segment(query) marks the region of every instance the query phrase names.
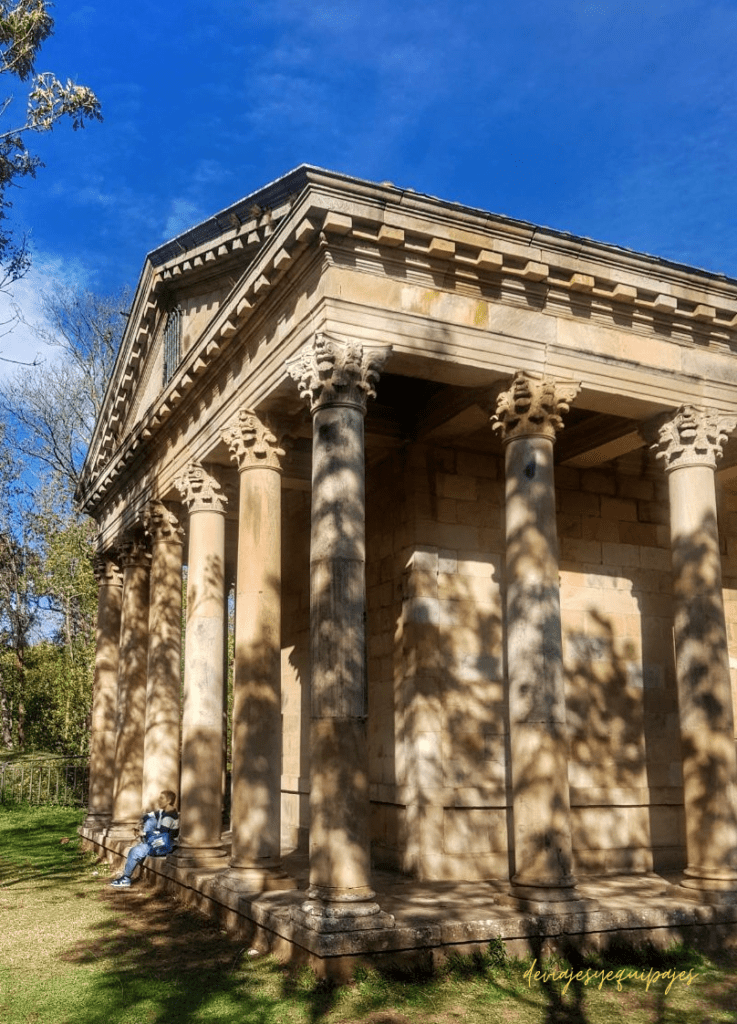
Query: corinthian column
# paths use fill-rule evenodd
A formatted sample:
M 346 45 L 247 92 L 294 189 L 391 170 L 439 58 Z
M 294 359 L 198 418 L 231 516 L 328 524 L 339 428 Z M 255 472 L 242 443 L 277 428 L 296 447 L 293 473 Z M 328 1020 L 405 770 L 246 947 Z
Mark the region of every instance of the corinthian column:
M 715 468 L 725 442 L 737 425 L 737 418 L 686 405 L 660 427 L 654 448 L 663 460 L 669 486 L 674 597 L 674 623 L 676 666 L 681 733 L 688 865 L 682 885 L 713 892 L 737 890 L 737 822 L 735 801 L 737 778 L 733 714 L 716 511 Z
M 222 845 L 222 788 L 225 615 L 224 577 L 226 500 L 217 481 L 199 463 L 191 463 L 175 484 L 189 512 L 189 544 L 182 730 L 181 792 L 180 803 L 181 839 L 173 858 L 181 866 L 207 866 L 221 861 L 226 855 Z
M 302 907 L 303 922 L 318 930 L 334 930 L 338 916 L 346 928 L 383 928 L 394 921 L 379 910 L 371 883 L 369 817 L 365 611 L 365 528 L 364 421 L 367 399 L 374 396 L 374 386 L 390 348 L 363 348 L 360 344 L 336 342 L 320 336 L 286 367 L 310 406 L 313 418 L 311 543 L 311 642 L 310 875 L 309 902 Z
M 118 672 L 120 644 L 120 629 L 122 594 L 122 575 L 118 563 L 109 555 L 98 555 L 95 559 L 95 573 L 99 587 L 90 748 L 90 773 L 88 813 L 83 826 L 94 829 L 103 828 L 110 824 L 112 809 L 115 760 Z
M 160 501 L 151 501 L 146 509 L 143 524 L 151 539 L 152 557 L 151 563 L 148 665 L 143 773 L 143 808 L 156 807 L 159 794 L 164 788 L 178 794 L 180 769 L 182 557 L 183 533 L 175 514 Z
M 232 844 L 231 869 L 255 889 L 292 888 L 297 884 L 281 870 L 281 780 L 282 758 L 281 682 L 281 460 L 284 454 L 269 423 L 249 410 L 241 410 L 236 424 L 222 435 L 239 469 L 240 483 L 237 581 L 236 586 L 232 766 Z
M 506 584 L 507 656 L 515 867 L 512 883 L 513 893 L 524 900 L 540 904 L 574 898 L 567 757 L 567 746 L 553 462 L 554 439 L 563 424 L 561 416 L 579 390 L 579 383 L 535 378 L 518 371 L 509 390 L 500 396 L 493 426 L 500 431 L 505 447 L 506 489 Z
M 110 834 L 112 838 L 130 839 L 142 813 L 142 777 L 148 641 L 150 555 L 143 539 L 136 536 L 127 539 L 122 548 L 123 578 L 117 710 L 117 729 L 112 820 Z

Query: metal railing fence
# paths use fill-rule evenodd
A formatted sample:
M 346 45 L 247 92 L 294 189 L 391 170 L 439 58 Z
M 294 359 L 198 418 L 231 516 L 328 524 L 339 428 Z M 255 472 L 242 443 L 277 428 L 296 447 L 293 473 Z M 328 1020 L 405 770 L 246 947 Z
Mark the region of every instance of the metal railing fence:
M 89 785 L 89 762 L 86 756 L 49 758 L 0 764 L 0 804 L 24 803 L 33 805 L 86 806 L 88 801 Z

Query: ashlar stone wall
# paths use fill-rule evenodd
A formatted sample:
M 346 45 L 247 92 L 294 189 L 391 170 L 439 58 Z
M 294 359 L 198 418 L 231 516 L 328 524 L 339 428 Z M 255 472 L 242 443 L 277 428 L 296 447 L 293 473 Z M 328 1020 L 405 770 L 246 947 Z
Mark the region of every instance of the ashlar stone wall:
M 513 871 L 508 723 L 504 681 L 504 465 L 499 455 L 414 443 L 367 469 L 367 613 L 372 850 L 375 863 L 427 879 L 507 878 Z M 679 718 L 674 664 L 672 582 L 667 481 L 645 450 L 617 471 L 555 467 L 574 869 L 578 873 L 678 870 L 686 862 Z M 291 497 L 285 513 L 283 697 L 284 722 L 283 819 L 292 841 L 304 840 L 308 826 L 308 704 L 305 682 L 309 670 L 308 493 Z M 726 606 L 734 680 L 737 663 L 737 502 L 727 494 L 719 503 Z

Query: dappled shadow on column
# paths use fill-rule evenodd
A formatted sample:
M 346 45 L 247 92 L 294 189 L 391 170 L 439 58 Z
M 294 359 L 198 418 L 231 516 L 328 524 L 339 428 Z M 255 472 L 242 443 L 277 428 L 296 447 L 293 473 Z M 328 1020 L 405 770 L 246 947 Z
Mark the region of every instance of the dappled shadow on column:
M 244 866 L 257 862 L 269 866 L 278 866 L 281 843 L 281 807 L 282 733 L 280 678 L 280 638 L 277 625 L 263 619 L 256 630 L 250 623 L 246 639 L 236 634 L 232 740 L 233 762 L 233 797 L 232 810 L 233 860 Z M 263 581 L 265 590 L 259 597 L 270 609 L 280 598 L 281 580 L 272 576 Z
M 506 454 L 506 642 L 509 683 L 509 715 L 515 846 L 515 877 L 521 884 L 568 888 L 573 884 L 567 758 L 568 746 L 563 672 L 560 597 L 552 465 L 553 445 L 521 438 L 510 442 Z
M 727 872 L 734 881 L 737 864 L 737 827 L 735 821 L 735 769 L 734 718 L 722 590 L 717 525 L 714 517 L 709 514 L 689 536 L 677 536 L 673 540 L 674 602 L 674 624 L 679 711 L 681 725 L 689 873 L 693 871 L 716 877 Z
M 222 559 L 217 555 L 208 555 L 196 579 L 190 565 L 187 598 L 187 621 L 185 639 L 185 682 L 183 698 L 181 788 L 181 829 L 183 845 L 214 847 L 219 846 L 222 829 L 223 732 L 225 616 L 224 578 Z
M 333 407 L 321 410 L 315 418 L 310 564 L 311 682 L 311 740 L 310 847 L 311 883 L 336 890 L 353 889 L 369 894 L 369 822 L 365 594 L 365 535 L 363 445 L 363 416 L 357 408 Z

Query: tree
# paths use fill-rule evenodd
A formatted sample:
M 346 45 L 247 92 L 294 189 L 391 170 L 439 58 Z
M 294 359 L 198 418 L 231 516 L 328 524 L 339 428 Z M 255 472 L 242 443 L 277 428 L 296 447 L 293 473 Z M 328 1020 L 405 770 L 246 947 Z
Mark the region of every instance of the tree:
M 54 24 L 48 0 L 0 0 L 0 73 L 28 84 L 27 103 L 24 113 L 17 112 L 12 94 L 0 101 L 0 248 L 0 289 L 20 278 L 28 268 L 31 259 L 24 239 L 16 243 L 7 224 L 7 214 L 12 204 L 7 195 L 7 189 L 25 176 L 34 177 L 42 163 L 39 157 L 31 153 L 27 144 L 28 135 L 50 131 L 62 119 L 69 118 L 75 131 L 91 119 L 102 120 L 99 101 L 87 86 L 78 85 L 69 80 L 63 83 L 50 72 L 36 73 L 36 62 L 41 45 L 53 32 Z
M 123 311 L 130 301 L 126 289 L 113 296 L 100 296 L 92 292 L 68 289 L 43 297 L 42 304 L 47 326 L 35 329 L 39 337 L 59 353 L 44 365 L 21 368 L 0 384 L 0 407 L 8 426 L 7 441 L 21 458 L 33 466 L 39 479 L 49 478 L 57 497 L 68 512 L 79 479 L 83 462 L 114 364 L 125 323 Z
M 35 329 L 56 352 L 44 364 L 20 369 L 0 384 L 0 430 L 4 430 L 0 452 L 0 624 L 8 622 L 4 635 L 0 629 L 0 700 L 4 742 L 26 743 L 60 751 L 81 753 L 85 746 L 91 700 L 97 589 L 93 576 L 94 524 L 74 511 L 73 496 L 91 435 L 113 367 L 124 326 L 128 293 L 103 298 L 88 291 L 66 290 L 42 298 L 46 327 Z M 27 639 L 34 621 L 22 636 L 9 633 L 9 613 L 15 606 L 34 612 L 38 624 L 29 650 Z M 25 591 L 15 583 L 18 576 L 30 585 Z
M 16 741 L 23 746 L 25 710 L 24 700 L 26 656 L 39 609 L 37 578 L 39 559 L 33 536 L 38 522 L 29 511 L 27 490 L 21 478 L 20 470 L 10 451 L 3 445 L 0 431 L 0 724 L 3 745 L 8 748 Z

